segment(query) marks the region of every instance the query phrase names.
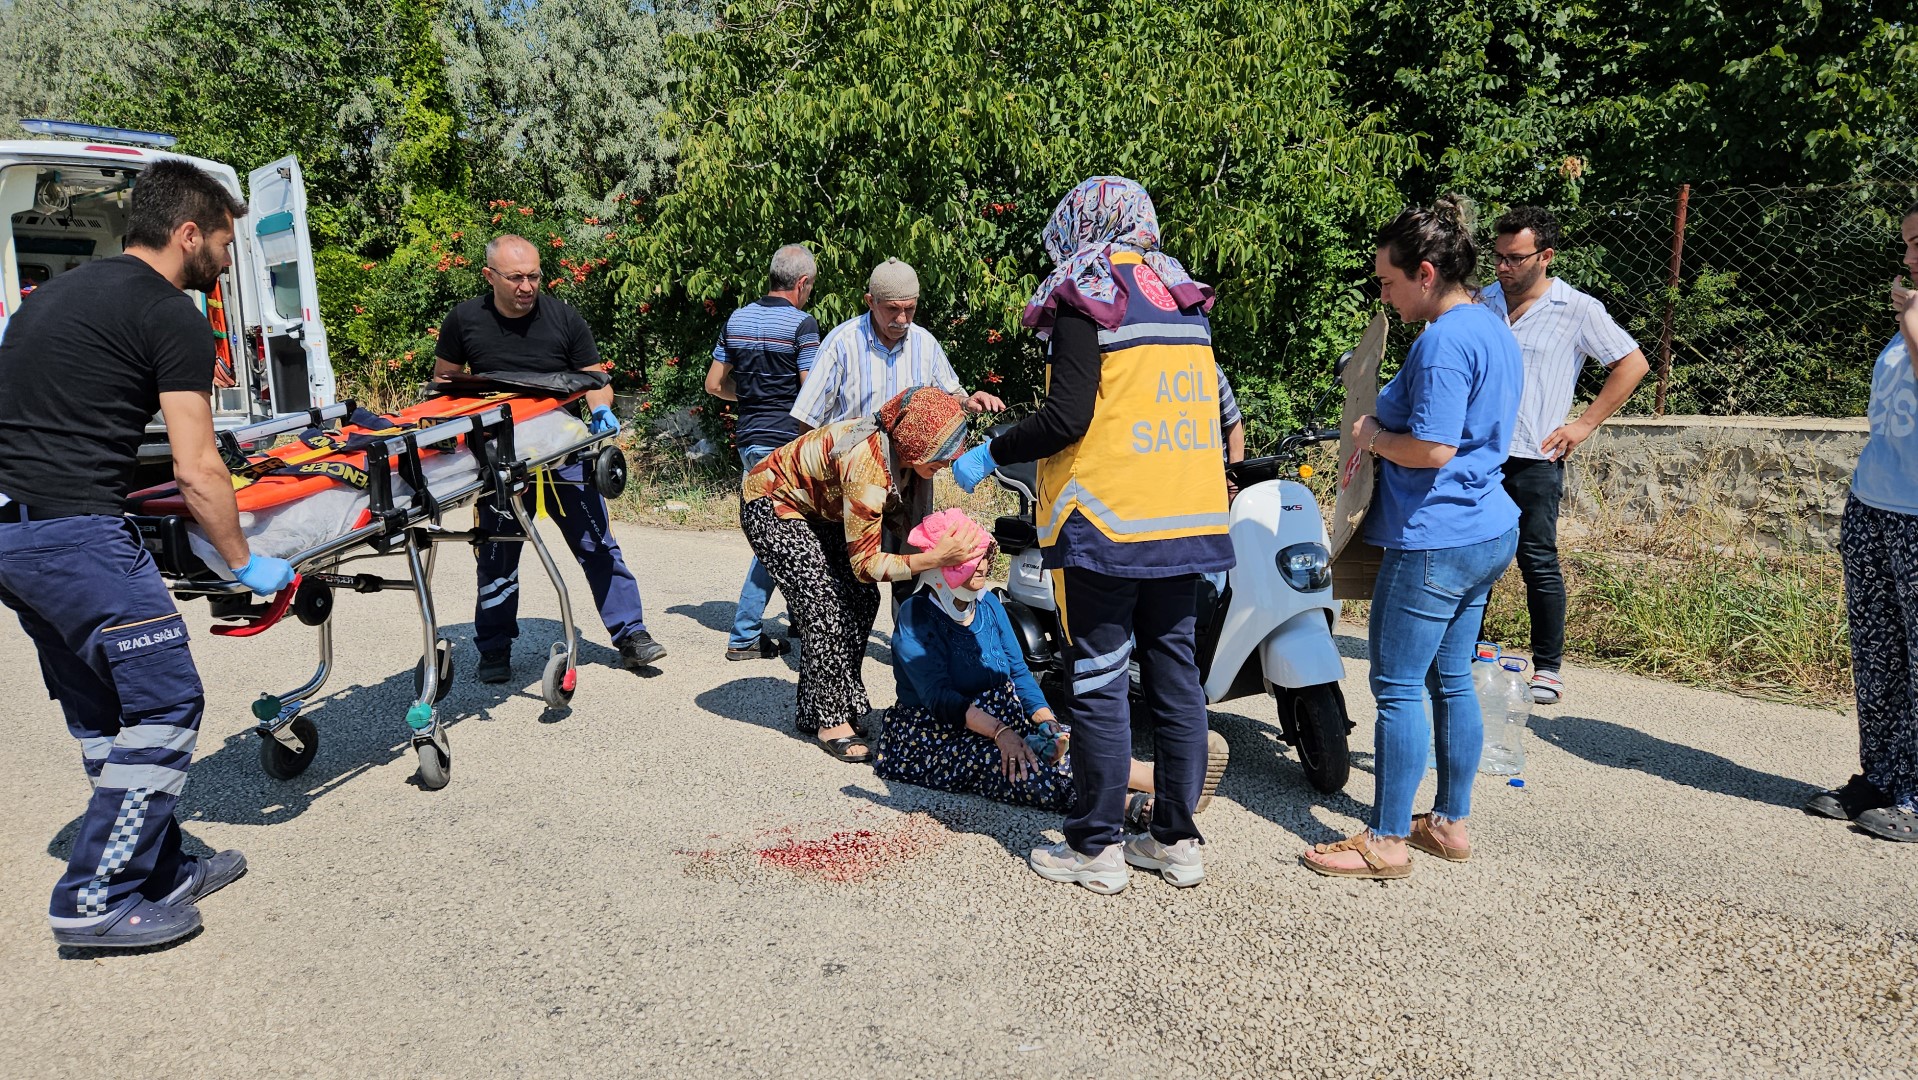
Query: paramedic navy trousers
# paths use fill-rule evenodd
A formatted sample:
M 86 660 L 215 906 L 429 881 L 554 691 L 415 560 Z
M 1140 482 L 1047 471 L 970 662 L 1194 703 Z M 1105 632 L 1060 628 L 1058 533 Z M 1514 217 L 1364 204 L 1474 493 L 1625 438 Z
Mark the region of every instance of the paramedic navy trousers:
M 0 524 L 0 601 L 14 611 L 35 646 L 49 696 L 60 703 L 70 732 L 80 743 L 82 763 L 93 789 L 66 868 L 53 893 L 48 914 L 55 928 L 81 927 L 100 920 L 137 895 L 161 901 L 178 886 L 184 865 L 174 808 L 184 788 L 204 707 L 203 687 L 190 654 L 186 629 L 153 561 L 122 517 L 95 515 Z
M 1197 574 L 1161 579 L 1121 578 L 1071 566 L 1063 570 L 1062 610 L 1069 639 L 1064 655 L 1070 666 L 1066 713 L 1072 725 L 1073 800 L 1064 823 L 1064 837 L 1074 850 L 1091 856 L 1120 841 L 1132 746 L 1129 663 L 1137 647 L 1146 710 L 1154 727 L 1154 800 L 1149 830 L 1165 845 L 1200 836 L 1193 816 L 1207 765 L 1207 711 L 1195 656 Z
M 598 492 L 583 485 L 584 466 L 576 464 L 556 471 L 559 484 L 545 488 L 547 511 L 586 574 L 598 612 L 615 646 L 632 633 L 645 631 L 640 591 L 609 528 L 607 504 Z M 475 622 L 475 644 L 480 653 L 507 651 L 518 634 L 517 609 L 520 586 L 519 566 L 524 543 L 518 542 L 480 544 L 477 554 L 479 593 Z M 478 504 L 478 529 L 496 535 L 521 535 L 516 520 L 489 500 Z M 537 503 L 535 491 L 529 487 L 521 498 L 530 517 Z

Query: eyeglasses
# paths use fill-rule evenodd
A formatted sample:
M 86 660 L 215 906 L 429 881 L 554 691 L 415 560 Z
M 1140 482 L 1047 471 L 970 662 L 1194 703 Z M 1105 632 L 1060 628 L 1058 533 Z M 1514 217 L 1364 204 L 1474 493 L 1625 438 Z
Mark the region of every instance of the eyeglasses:
M 536 286 L 543 280 L 539 272 L 516 274 L 507 274 L 488 266 L 484 267 L 488 272 L 514 286 L 531 284 Z
M 1494 257 L 1495 266 L 1509 266 L 1516 267 L 1544 253 L 1547 249 L 1538 249 L 1526 255 L 1509 255 L 1499 254 Z

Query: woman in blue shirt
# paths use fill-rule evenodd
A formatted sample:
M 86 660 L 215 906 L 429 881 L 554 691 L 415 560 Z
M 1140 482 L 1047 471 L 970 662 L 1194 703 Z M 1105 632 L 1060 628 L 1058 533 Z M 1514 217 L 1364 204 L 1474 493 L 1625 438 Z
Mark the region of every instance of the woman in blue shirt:
M 1331 876 L 1395 879 L 1410 874 L 1409 846 L 1458 862 L 1470 856 L 1465 823 L 1482 746 L 1483 726 L 1470 669 L 1479 622 L 1490 589 L 1511 562 L 1516 551 L 1518 508 L 1502 487 L 1502 466 L 1512 437 L 1524 376 L 1520 349 L 1506 323 L 1477 302 L 1472 281 L 1478 254 L 1460 205 L 1448 197 L 1431 209 L 1407 208 L 1378 234 L 1374 269 L 1385 301 L 1406 321 L 1427 323 L 1399 372 L 1378 396 L 1377 413 L 1354 422 L 1355 443 L 1380 460 L 1377 488 L 1363 538 L 1385 551 L 1372 596 L 1369 624 L 1371 687 L 1376 700 L 1375 759 L 1377 797 L 1368 828 L 1339 843 L 1318 845 L 1303 857 L 1309 869 Z M 1439 766 L 1434 811 L 1413 818 L 1411 810 L 1435 724 Z M 1429 692 L 1433 722 L 1427 723 L 1421 699 Z
M 1913 360 L 1918 357 L 1918 292 L 1905 286 L 1903 273 L 1893 279 L 1890 295 L 1899 330 L 1876 360 L 1868 409 L 1870 434 L 1856 469 L 1841 524 L 1840 552 L 1842 556 L 1860 738 L 1861 772 L 1841 788 L 1816 795 L 1804 806 L 1807 812 L 1853 822 L 1867 833 L 1897 841 L 1918 841 L 1918 380 L 1914 379 Z M 1901 221 L 1905 271 L 1918 284 L 1918 204 L 1911 206 Z

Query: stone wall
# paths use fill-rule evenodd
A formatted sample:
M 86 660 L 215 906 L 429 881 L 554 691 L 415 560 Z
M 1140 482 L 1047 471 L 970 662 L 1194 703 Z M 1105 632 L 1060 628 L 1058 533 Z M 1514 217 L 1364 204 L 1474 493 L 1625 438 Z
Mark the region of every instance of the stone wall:
M 1613 417 L 1569 459 L 1566 500 L 1561 516 L 1567 533 L 1620 528 L 1689 529 L 1713 544 L 1748 542 L 1771 548 L 1834 549 L 1849 480 L 1868 431 L 1864 418 L 1679 417 Z

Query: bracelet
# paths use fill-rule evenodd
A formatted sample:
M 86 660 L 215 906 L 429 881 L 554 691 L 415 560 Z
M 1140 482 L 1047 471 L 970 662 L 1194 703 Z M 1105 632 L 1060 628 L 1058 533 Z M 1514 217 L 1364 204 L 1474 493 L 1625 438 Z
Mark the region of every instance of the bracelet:
M 1376 444 L 1380 436 L 1384 433 L 1382 428 L 1377 428 L 1366 446 L 1366 452 L 1377 457 Z

